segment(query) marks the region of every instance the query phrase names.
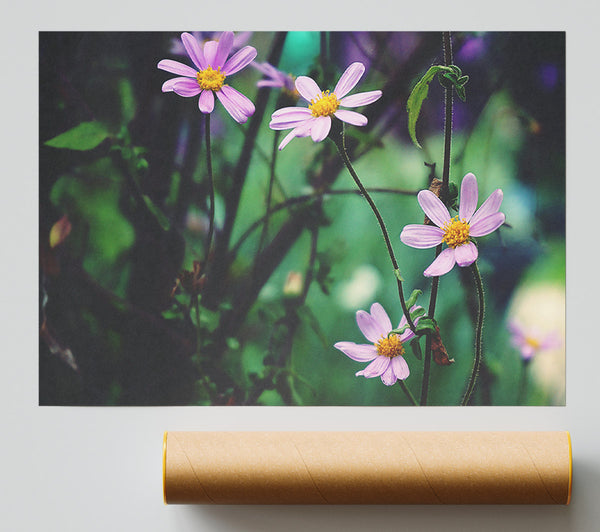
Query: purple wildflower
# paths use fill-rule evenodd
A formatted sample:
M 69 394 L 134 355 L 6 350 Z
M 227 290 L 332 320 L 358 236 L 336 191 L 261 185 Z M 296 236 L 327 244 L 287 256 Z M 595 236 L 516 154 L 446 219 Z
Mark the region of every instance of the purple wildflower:
M 279 70 L 267 62 L 259 63 L 254 62 L 253 66 L 269 79 L 264 79 L 257 82 L 257 87 L 263 87 L 280 88 L 297 97 L 299 96 L 295 86 L 295 77 L 290 74 L 287 74 Z
M 533 328 L 527 329 L 514 320 L 509 322 L 507 327 L 511 334 L 511 344 L 518 349 L 523 360 L 528 361 L 534 357 L 538 352 L 549 349 L 559 347 L 560 341 L 555 333 L 543 334 L 540 331 Z
M 463 179 L 461 187 L 459 214 L 452 219 L 444 203 L 432 192 L 426 189 L 418 193 L 418 201 L 425 214 L 436 226 L 430 225 L 412 224 L 405 226 L 401 233 L 400 238 L 403 243 L 409 246 L 420 249 L 432 248 L 444 242 L 448 245 L 424 272 L 427 277 L 440 276 L 450 271 L 455 263 L 462 267 L 471 265 L 478 257 L 477 247 L 469 238 L 484 236 L 498 229 L 505 222 L 505 214 L 498 211 L 504 195 L 501 189 L 495 190 L 480 207 L 476 212 L 478 193 L 477 181 L 474 174 L 468 173 Z
M 162 91 L 168 92 L 172 91 L 181 96 L 188 97 L 199 95 L 199 108 L 202 113 L 211 113 L 214 108 L 214 94 L 237 123 L 245 123 L 255 110 L 253 103 L 245 96 L 230 86 L 223 83 L 226 77 L 238 72 L 248 65 L 257 55 L 256 49 L 250 46 L 246 46 L 227 59 L 233 45 L 234 36 L 233 32 L 224 32 L 218 41 L 207 41 L 202 49 L 196 39 L 189 33 L 183 33 L 181 38 L 188 55 L 198 70 L 179 62 L 167 59 L 161 60 L 158 64 L 158 68 L 182 76 L 170 79 L 163 84 Z
M 388 386 L 395 384 L 398 379 L 405 380 L 410 374 L 408 365 L 403 356 L 405 352 L 403 344 L 413 338 L 415 334 L 408 328 L 400 335 L 390 333 L 393 329 L 389 316 L 379 303 L 374 303 L 370 309 L 370 313 L 360 310 L 356 313 L 356 318 L 359 329 L 372 344 L 357 344 L 353 342 L 338 342 L 333 346 L 352 359 L 361 362 L 371 362 L 366 368 L 356 373 L 356 377 L 361 375 L 367 378 L 380 377 L 383 383 Z M 403 316 L 398 327 L 400 330 L 407 322 L 406 317 Z M 414 306 L 410 311 L 413 311 L 419 307 Z
M 312 78 L 305 76 L 300 76 L 296 79 L 295 86 L 299 93 L 309 104 L 308 108 L 288 107 L 280 109 L 273 113 L 270 125 L 271 129 L 278 130 L 293 129 L 279 145 L 279 150 L 283 149 L 294 137 L 305 137 L 310 135 L 314 142 L 319 142 L 325 139 L 330 132 L 332 115 L 345 122 L 358 126 L 363 126 L 367 124 L 367 118 L 360 113 L 340 108 L 340 106 L 349 107 L 358 107 L 372 103 L 381 97 L 382 92 L 378 90 L 354 94 L 350 96 L 346 96 L 357 84 L 365 71 L 365 66 L 358 61 L 350 65 L 341 76 L 333 91 L 322 91 Z

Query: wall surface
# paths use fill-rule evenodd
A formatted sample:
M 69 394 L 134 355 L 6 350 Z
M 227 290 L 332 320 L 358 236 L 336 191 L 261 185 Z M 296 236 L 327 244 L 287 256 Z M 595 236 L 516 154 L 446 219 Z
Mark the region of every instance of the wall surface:
M 4 73 L 2 89 L 3 121 L 0 130 L 3 167 L 1 203 L 2 223 L 2 357 L 0 393 L 3 431 L 0 440 L 2 467 L 0 529 L 10 531 L 104 531 L 109 530 L 172 531 L 295 531 L 339 529 L 348 532 L 370 530 L 473 531 L 592 531 L 600 528 L 600 439 L 597 406 L 597 385 L 600 366 L 596 341 L 597 251 L 597 168 L 599 107 L 597 94 L 599 83 L 594 40 L 598 14 L 590 2 L 524 2 L 508 0 L 492 5 L 472 1 L 426 4 L 400 6 L 395 2 L 321 4 L 312 0 L 297 4 L 268 1 L 258 9 L 256 4 L 236 2 L 218 9 L 207 3 L 173 4 L 144 3 L 134 7 L 112 0 L 90 7 L 87 3 L 61 2 L 39 6 L 27 1 L 12 5 L 0 34 Z M 41 30 L 145 30 L 186 28 L 192 18 L 209 28 L 256 29 L 372 29 L 567 30 L 567 243 L 567 406 L 516 408 L 291 408 L 167 408 L 66 408 L 37 406 L 38 299 L 37 244 L 37 32 Z M 573 501 L 569 507 L 497 507 L 353 506 L 213 507 L 163 506 L 161 466 L 163 430 L 570 430 L 574 455 Z

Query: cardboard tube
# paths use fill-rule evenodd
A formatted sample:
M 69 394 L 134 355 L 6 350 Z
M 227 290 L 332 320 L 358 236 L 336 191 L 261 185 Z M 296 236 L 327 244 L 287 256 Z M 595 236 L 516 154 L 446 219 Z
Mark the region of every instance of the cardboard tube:
M 569 432 L 167 432 L 164 436 L 163 465 L 164 503 L 195 504 L 568 504 L 570 500 L 572 470 L 571 445 Z

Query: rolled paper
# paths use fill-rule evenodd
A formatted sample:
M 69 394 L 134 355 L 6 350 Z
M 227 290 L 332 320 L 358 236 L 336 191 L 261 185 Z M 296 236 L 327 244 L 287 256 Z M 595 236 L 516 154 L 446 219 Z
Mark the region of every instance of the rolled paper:
M 163 447 L 163 482 L 165 503 L 194 504 L 568 504 L 570 500 L 572 472 L 571 442 L 569 432 L 165 432 Z

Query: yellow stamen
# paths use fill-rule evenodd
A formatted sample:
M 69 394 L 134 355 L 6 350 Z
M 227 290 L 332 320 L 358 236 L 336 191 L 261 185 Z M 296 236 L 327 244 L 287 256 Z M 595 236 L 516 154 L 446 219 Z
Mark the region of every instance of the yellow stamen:
M 445 233 L 442 242 L 446 242 L 448 246 L 455 248 L 469 241 L 469 233 L 470 225 L 464 220 L 459 220 L 458 215 L 444 224 L 441 228 Z
M 402 342 L 397 334 L 393 334 L 388 337 L 382 337 L 375 345 L 377 349 L 377 355 L 384 356 L 390 359 L 400 355 L 403 355 L 405 352 Z
M 213 70 L 209 64 L 206 69 L 198 71 L 196 76 L 198 84 L 202 89 L 216 91 L 220 90 L 223 84 L 226 77 L 221 71 L 221 67 L 218 67 L 217 70 Z
M 531 337 L 525 337 L 525 343 L 534 349 L 538 349 L 541 347 L 541 343 L 538 339 Z
M 332 94 L 328 91 L 322 91 L 321 95 L 314 99 L 312 99 L 309 105 L 313 117 L 330 116 L 334 114 L 339 107 L 340 103 L 335 94 Z

